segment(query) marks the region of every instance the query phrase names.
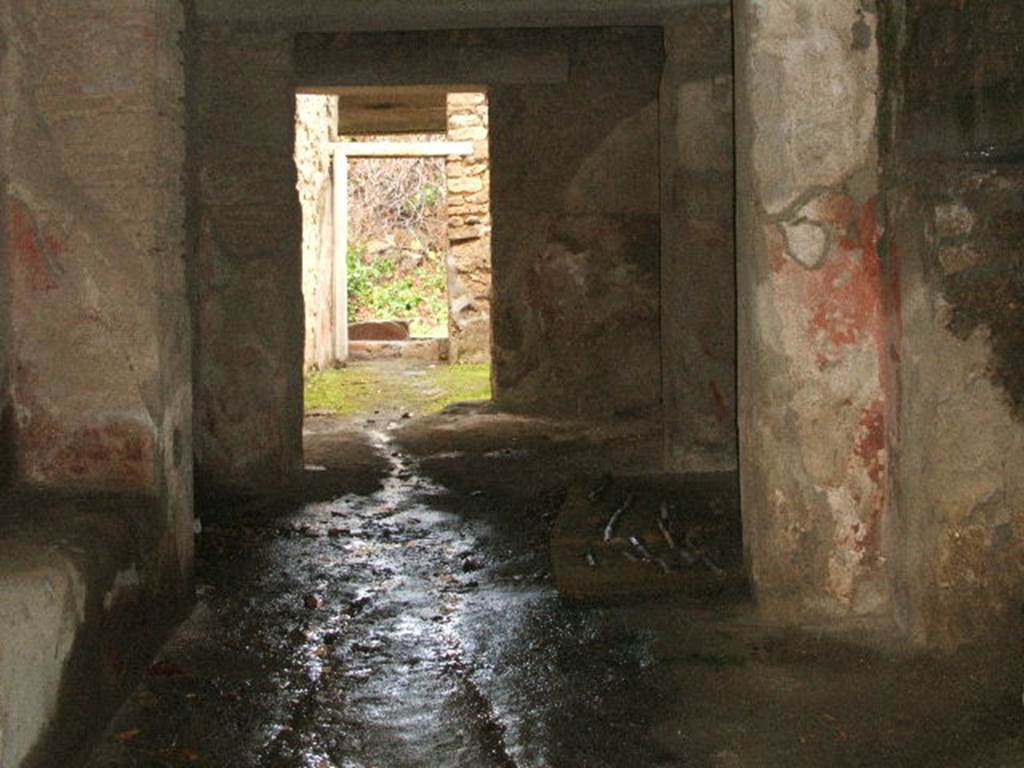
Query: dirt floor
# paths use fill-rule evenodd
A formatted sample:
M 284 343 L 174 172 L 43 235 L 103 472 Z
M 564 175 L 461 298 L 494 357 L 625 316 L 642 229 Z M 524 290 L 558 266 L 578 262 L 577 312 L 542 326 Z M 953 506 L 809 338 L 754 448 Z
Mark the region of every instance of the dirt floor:
M 485 406 L 456 406 L 439 415 L 402 419 L 401 403 L 390 403 L 357 417 L 313 417 L 307 422 L 307 484 L 301 496 L 203 509 L 196 611 L 170 640 L 93 754 L 89 768 L 140 766 L 243 766 L 323 768 L 601 768 L 869 766 L 1024 766 L 1021 653 L 1012 662 L 977 653 L 942 659 L 879 650 L 812 629 L 779 629 L 759 622 L 745 587 L 735 478 L 724 476 L 671 479 L 648 474 L 657 464 L 659 432 L 643 421 L 596 425 L 502 415 Z

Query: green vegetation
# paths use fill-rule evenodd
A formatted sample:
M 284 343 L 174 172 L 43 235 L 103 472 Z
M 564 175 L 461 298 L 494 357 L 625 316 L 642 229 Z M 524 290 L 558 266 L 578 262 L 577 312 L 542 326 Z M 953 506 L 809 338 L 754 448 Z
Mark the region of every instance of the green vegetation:
M 340 415 L 351 416 L 389 410 L 409 411 L 417 415 L 439 412 L 452 403 L 470 400 L 488 400 L 491 396 L 489 364 L 425 365 L 400 364 L 388 363 L 354 363 L 344 368 L 308 374 L 305 383 L 305 411 L 329 412 Z
M 409 322 L 412 335 L 422 337 L 447 337 L 447 276 L 446 253 L 448 248 L 445 164 L 444 158 L 364 158 L 349 162 L 349 220 L 348 224 L 349 322 L 377 320 L 403 320 Z
M 447 336 L 447 309 L 444 255 L 436 251 L 410 252 L 412 257 L 403 257 L 399 249 L 368 255 L 365 245 L 351 245 L 348 251 L 349 320 L 356 322 L 367 320 L 409 320 L 412 336 Z

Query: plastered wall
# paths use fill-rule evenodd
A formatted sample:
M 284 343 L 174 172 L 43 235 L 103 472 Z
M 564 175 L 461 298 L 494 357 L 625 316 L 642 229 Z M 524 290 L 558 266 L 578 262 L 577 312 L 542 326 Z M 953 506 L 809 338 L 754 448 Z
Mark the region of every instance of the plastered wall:
M 0 176 L 0 414 L 0 460 L 11 455 L 16 490 L 0 490 L 0 765 L 66 765 L 132 685 L 142 664 L 189 599 L 193 555 L 191 349 L 184 238 L 184 75 L 182 41 L 186 9 L 177 0 L 129 0 L 117 3 L 0 2 Z
M 329 143 L 337 132 L 337 98 L 332 96 L 299 94 L 296 98 L 296 135 L 295 158 L 298 174 L 297 188 L 302 212 L 302 233 L 303 293 L 305 316 L 304 366 L 306 370 L 322 370 L 331 366 L 335 360 L 334 347 L 334 270 L 332 158 Z
M 3 72 L 6 150 L 4 203 L 10 292 L 8 348 L 18 477 L 27 484 L 67 490 L 131 492 L 159 496 L 179 528 L 182 564 L 189 560 L 191 515 L 191 435 L 190 330 L 186 304 L 183 238 L 184 78 L 178 36 L 184 22 L 180 3 L 137 0 L 112 11 L 102 3 L 85 2 L 70 9 L 60 3 L 11 4 L 5 32 L 10 38 Z M 75 41 L 58 47 L 48 43 L 57 39 Z
M 896 403 L 888 339 L 891 295 L 880 254 L 879 179 L 877 135 L 879 60 L 874 3 L 857 1 L 764 3 L 749 0 L 737 5 L 737 121 L 738 247 L 737 251 L 740 463 L 745 549 L 758 604 L 771 615 L 803 621 L 888 625 L 892 619 L 892 461 Z
M 536 32 L 534 43 L 568 53 L 568 76 L 564 83 L 545 85 L 499 85 L 491 88 L 493 321 L 495 398 L 500 405 L 576 415 L 606 416 L 658 408 L 660 397 L 660 220 L 658 91 L 663 57 L 661 30 L 652 28 Z
M 662 77 L 660 106 L 662 223 L 661 274 L 662 386 L 666 468 L 673 471 L 715 471 L 736 469 L 736 309 L 734 219 L 735 208 L 733 96 L 732 15 L 728 8 L 710 6 L 687 12 L 683 18 L 665 27 L 666 62 Z
M 887 7 L 883 40 L 890 45 L 885 58 L 883 130 L 888 212 L 888 257 L 898 270 L 900 302 L 898 333 L 892 338 L 891 353 L 900 363 L 901 412 L 897 488 L 900 622 L 913 637 L 931 644 L 953 646 L 967 641 L 992 640 L 1019 633 L 1024 585 L 1024 489 L 1019 468 L 1024 466 L 1024 294 L 1020 278 L 1024 236 L 1024 56 L 1018 43 L 1024 27 L 1018 4 L 1004 0 L 925 3 L 910 0 Z
M 195 208 L 197 278 L 192 299 L 196 303 L 198 350 L 196 357 L 196 471 L 202 492 L 266 490 L 287 484 L 301 468 L 302 382 L 304 331 L 302 284 L 302 215 L 296 190 L 295 139 L 295 87 L 292 62 L 292 35 L 282 32 L 254 32 L 200 23 L 196 28 L 195 76 L 190 84 L 192 157 L 197 187 L 191 193 Z

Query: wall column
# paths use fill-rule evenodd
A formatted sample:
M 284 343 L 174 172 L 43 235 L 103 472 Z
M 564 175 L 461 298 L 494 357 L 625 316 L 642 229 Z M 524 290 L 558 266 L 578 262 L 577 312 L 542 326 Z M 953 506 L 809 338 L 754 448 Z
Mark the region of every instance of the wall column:
M 336 364 L 348 360 L 349 350 L 348 323 L 348 290 L 347 261 L 348 239 L 348 158 L 336 145 L 333 156 L 333 256 L 334 324 L 334 355 Z
M 737 3 L 739 425 L 745 549 L 757 601 L 773 617 L 800 620 L 884 619 L 892 615 L 887 529 L 890 522 L 890 445 L 893 420 L 887 336 L 887 294 L 878 250 L 876 105 L 879 86 L 875 3 L 858 0 L 789 0 L 785 2 L 742 0 Z
M 736 469 L 735 317 L 734 156 L 732 21 L 729 7 L 709 6 L 690 10 L 665 28 L 666 59 L 660 92 L 661 244 L 661 336 L 662 392 L 666 470 L 676 472 L 731 471 Z
M 196 74 L 190 97 L 195 99 L 193 137 L 198 179 L 198 344 L 196 386 L 196 479 L 208 490 L 231 493 L 270 491 L 294 480 L 302 465 L 303 372 L 304 320 L 302 289 L 301 225 L 295 160 L 295 91 L 291 35 L 286 32 L 242 32 L 214 24 L 199 27 Z
M 449 249 L 448 261 L 449 361 L 455 363 L 460 361 L 477 362 L 490 360 L 491 350 L 490 310 L 491 304 L 491 235 L 488 106 L 486 93 L 453 93 L 448 95 L 448 137 L 453 140 L 473 142 L 472 155 L 453 155 L 448 158 L 446 165 Z

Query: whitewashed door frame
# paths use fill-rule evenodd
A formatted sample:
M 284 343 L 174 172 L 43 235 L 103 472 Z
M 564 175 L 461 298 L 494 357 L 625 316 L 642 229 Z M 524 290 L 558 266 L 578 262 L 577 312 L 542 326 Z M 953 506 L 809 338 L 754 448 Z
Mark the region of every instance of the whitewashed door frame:
M 368 158 L 462 157 L 472 155 L 474 150 L 472 142 L 458 142 L 442 141 L 420 142 L 383 141 L 379 142 L 332 142 L 333 158 L 333 256 L 334 320 L 333 351 L 336 362 L 345 362 L 349 356 L 348 315 L 348 283 L 347 262 L 348 238 L 348 159 Z

